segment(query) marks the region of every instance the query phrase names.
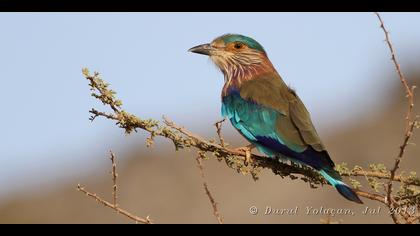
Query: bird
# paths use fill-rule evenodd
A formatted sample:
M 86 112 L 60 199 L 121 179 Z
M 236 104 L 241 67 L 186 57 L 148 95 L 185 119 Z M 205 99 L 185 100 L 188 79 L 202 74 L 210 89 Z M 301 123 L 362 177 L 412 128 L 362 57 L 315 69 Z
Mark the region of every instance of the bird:
M 285 83 L 269 59 L 267 53 L 260 43 L 250 37 L 238 34 L 225 34 L 216 38 L 210 43 L 203 44 L 190 48 L 189 52 L 206 55 L 220 70 L 224 76 L 224 83 L 221 93 L 221 112 L 250 144 L 240 149 L 246 151 L 248 157 L 253 147 L 269 157 L 310 167 L 318 172 L 345 198 L 355 203 L 364 204 L 353 189 L 343 181 L 339 173 L 334 169 L 335 165 L 320 138 L 311 120 L 310 114 L 296 92 Z

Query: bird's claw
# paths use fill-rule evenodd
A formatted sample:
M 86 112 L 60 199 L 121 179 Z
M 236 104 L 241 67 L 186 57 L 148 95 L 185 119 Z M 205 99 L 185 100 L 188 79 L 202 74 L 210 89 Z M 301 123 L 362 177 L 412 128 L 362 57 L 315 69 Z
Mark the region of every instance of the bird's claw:
M 245 160 L 244 162 L 245 166 L 249 166 L 247 165 L 252 162 L 251 156 L 252 154 L 251 152 L 254 147 L 255 149 L 255 145 L 251 144 L 243 147 L 235 148 L 235 151 L 238 151 L 245 152 Z

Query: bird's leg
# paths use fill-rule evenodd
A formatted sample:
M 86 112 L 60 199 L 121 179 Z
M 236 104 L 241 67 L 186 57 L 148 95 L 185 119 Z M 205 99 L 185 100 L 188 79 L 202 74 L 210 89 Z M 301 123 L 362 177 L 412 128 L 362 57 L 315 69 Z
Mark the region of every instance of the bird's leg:
M 250 144 L 248 145 L 243 147 L 239 147 L 234 149 L 236 151 L 240 151 L 245 152 L 246 156 L 245 154 L 245 165 L 248 166 L 248 164 L 252 161 L 251 158 L 251 152 L 253 148 L 254 150 L 255 146 L 254 144 Z

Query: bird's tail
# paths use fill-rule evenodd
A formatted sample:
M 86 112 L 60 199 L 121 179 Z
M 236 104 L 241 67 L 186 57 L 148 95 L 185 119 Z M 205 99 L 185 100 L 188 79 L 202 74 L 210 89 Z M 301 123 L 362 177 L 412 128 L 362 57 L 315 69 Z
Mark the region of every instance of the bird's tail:
M 348 185 L 341 181 L 341 178 L 337 171 L 333 169 L 329 170 L 320 170 L 320 174 L 333 186 L 334 186 L 341 195 L 347 199 L 354 202 L 361 204 L 363 204 L 363 203 L 354 191 Z

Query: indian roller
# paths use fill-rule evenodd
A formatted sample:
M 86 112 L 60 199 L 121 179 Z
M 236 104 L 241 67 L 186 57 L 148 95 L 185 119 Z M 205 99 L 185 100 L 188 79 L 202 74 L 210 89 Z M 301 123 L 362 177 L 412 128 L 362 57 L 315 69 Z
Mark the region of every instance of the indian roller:
M 362 202 L 352 188 L 343 182 L 341 176 L 334 168 L 335 164 L 331 159 L 312 122 L 308 111 L 296 92 L 286 85 L 270 61 L 264 48 L 255 40 L 246 36 L 235 34 L 226 34 L 215 39 L 210 43 L 197 46 L 188 50 L 192 52 L 207 55 L 224 74 L 224 84 L 221 94 L 222 106 L 221 111 L 223 116 L 228 118 L 233 126 L 251 143 L 246 150 L 249 157 L 251 148 L 255 147 L 270 158 L 278 158 L 311 167 L 320 173 L 331 185 L 335 187 L 342 196 L 351 201 L 358 203 Z

